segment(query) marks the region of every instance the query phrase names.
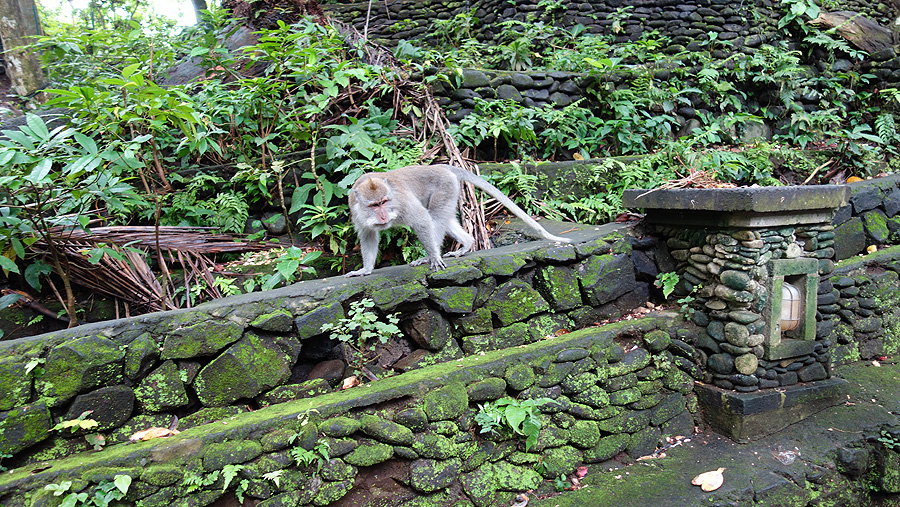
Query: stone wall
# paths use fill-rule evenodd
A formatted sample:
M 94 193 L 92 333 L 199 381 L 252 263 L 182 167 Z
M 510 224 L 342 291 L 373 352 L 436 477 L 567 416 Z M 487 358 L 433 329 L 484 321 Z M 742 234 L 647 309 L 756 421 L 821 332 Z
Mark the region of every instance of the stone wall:
M 89 409 L 110 444 L 125 441 L 136 430 L 151 426 L 168 426 L 176 415 L 188 425 L 227 415 L 292 399 L 332 391 L 348 374 L 343 347 L 321 328 L 345 317 L 350 303 L 368 296 L 380 315 L 398 312 L 405 335 L 378 347 L 378 360 L 367 363 L 368 375 L 380 377 L 451 360 L 540 341 L 556 333 L 625 314 L 648 300 L 656 268 L 648 249 L 654 241 L 625 238 L 612 225 L 596 230 L 570 232 L 575 244 L 527 243 L 466 256 L 438 272 L 404 266 L 384 269 L 380 275 L 358 279 L 316 280 L 269 292 L 222 299 L 194 308 L 81 326 L 68 330 L 0 343 L 0 453 L 14 455 L 5 462 L 15 466 L 64 456 L 88 449 L 81 435 L 47 431 L 58 422 L 74 419 Z
M 426 37 L 433 33 L 432 19 L 444 20 L 472 10 L 478 22 L 473 28 L 473 34 L 480 40 L 492 40 L 501 29 L 499 24 L 507 20 L 525 21 L 530 18 L 564 28 L 582 24 L 588 33 L 612 34 L 613 18 L 620 12 L 626 12 L 618 40 L 637 40 L 642 32 L 656 30 L 673 40 L 673 52 L 706 41 L 708 32 L 718 32 L 718 39 L 730 41 L 739 48 L 746 42 L 757 43 L 775 33 L 778 19 L 782 16 L 778 1 L 758 0 L 737 3 L 720 0 L 695 0 L 687 2 L 675 2 L 668 0 L 643 0 L 561 2 L 560 8 L 548 10 L 537 0 L 521 0 L 512 5 L 504 0 L 478 0 L 471 2 L 435 2 L 424 0 L 401 0 L 372 5 L 368 28 L 370 38 L 390 44 L 403 39 L 409 40 Z M 900 8 L 895 1 L 859 0 L 841 3 L 840 9 L 860 12 L 886 27 L 891 26 Z M 322 5 L 327 13 L 354 26 L 361 32 L 366 28 L 368 1 Z
M 45 505 L 55 499 L 43 486 L 72 480 L 71 491 L 92 491 L 121 474 L 132 477 L 127 500 L 151 507 L 189 501 L 191 505 L 205 505 L 234 494 L 261 501 L 261 507 L 288 505 L 328 505 L 341 499 L 344 505 L 395 505 L 427 495 L 434 504 L 449 505 L 460 499 L 484 507 L 510 503 L 516 491 L 553 491 L 552 479 L 572 473 L 579 464 L 602 462 L 624 452 L 635 459 L 652 453 L 664 437 L 692 434 L 698 405 L 692 391 L 693 379 L 679 367 L 688 347 L 677 338 L 679 318 L 669 315 L 592 328 L 498 352 L 490 352 L 417 370 L 344 391 L 325 394 L 328 386 L 305 386 L 303 396 L 317 395 L 250 412 L 238 408 L 201 411 L 180 421 L 184 431 L 176 436 L 129 444 L 110 445 L 97 453 L 83 453 L 32 474 L 32 465 L 0 476 L 0 502 L 9 507 Z M 540 433 L 531 445 L 525 446 L 524 437 L 508 432 L 487 433 L 475 420 L 483 405 L 498 400 L 543 400 L 539 409 Z M 321 445 L 327 445 L 327 458 L 302 464 L 300 455 L 320 456 Z M 226 486 L 222 474 L 228 466 L 237 476 Z M 186 479 L 207 483 L 194 489 L 185 487 Z M 386 481 L 399 483 L 385 490 L 374 486 Z M 689 372 L 696 374 L 696 364 L 687 362 Z M 8 426 L 3 433 L 8 443 L 12 430 Z

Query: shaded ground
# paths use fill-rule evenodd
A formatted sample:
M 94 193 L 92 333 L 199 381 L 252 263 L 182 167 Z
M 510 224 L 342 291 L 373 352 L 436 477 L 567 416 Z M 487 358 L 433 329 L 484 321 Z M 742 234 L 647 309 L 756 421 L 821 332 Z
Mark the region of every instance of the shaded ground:
M 888 364 L 879 367 L 867 361 L 839 368 L 837 374 L 850 382 L 851 393 L 845 403 L 825 410 L 779 432 L 749 444 L 739 444 L 713 433 L 703 433 L 693 436 L 690 442 L 667 450 L 665 457 L 640 461 L 628 466 L 617 463 L 592 465 L 582 482 L 584 488 L 544 498 L 531 498 L 528 507 L 606 506 L 625 507 L 674 507 L 697 506 L 806 505 L 802 491 L 812 483 L 837 490 L 838 496 L 852 493 L 846 487 L 838 486 L 844 479 L 836 470 L 846 470 L 848 456 L 856 455 L 864 442 L 878 436 L 881 428 L 897 424 L 900 411 L 900 366 Z M 726 467 L 724 485 L 717 491 L 706 493 L 690 482 L 697 474 Z M 900 505 L 898 494 L 874 499 L 871 504 L 849 503 L 840 497 L 822 505 Z M 799 503 L 790 503 L 793 495 L 800 495 Z

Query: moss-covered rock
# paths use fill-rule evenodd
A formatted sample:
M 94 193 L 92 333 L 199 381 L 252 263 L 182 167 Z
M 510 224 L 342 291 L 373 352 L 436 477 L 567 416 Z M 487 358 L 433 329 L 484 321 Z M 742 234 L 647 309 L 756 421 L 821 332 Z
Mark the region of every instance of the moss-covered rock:
M 316 506 L 327 506 L 337 501 L 347 494 L 352 488 L 354 484 L 353 478 L 336 482 L 324 482 L 320 487 L 317 494 L 312 498 L 312 504 Z
M 397 286 L 383 288 L 372 291 L 371 298 L 377 307 L 384 311 L 391 312 L 401 304 L 409 303 L 422 300 L 428 298 L 428 293 L 424 286 L 418 282 L 413 282 Z
M 333 458 L 324 463 L 320 473 L 321 477 L 327 481 L 343 481 L 357 476 L 357 469 L 338 458 Z
M 328 323 L 336 324 L 345 317 L 344 311 L 341 303 L 336 301 L 329 304 L 320 306 L 315 309 L 304 314 L 294 320 L 294 325 L 297 329 L 298 337 L 302 340 L 321 334 L 322 334 L 322 326 Z
M 50 436 L 49 432 L 51 425 L 51 414 L 45 403 L 37 403 L 36 404 L 24 405 L 7 412 L 0 413 L 0 454 L 14 455 L 20 451 L 30 446 L 46 439 Z
M 505 393 L 507 384 L 502 378 L 490 377 L 474 383 L 468 386 L 468 399 L 475 402 L 481 401 L 492 400 L 502 397 Z
M 550 265 L 537 271 L 534 279 L 536 288 L 549 303 L 552 308 L 557 311 L 563 311 L 575 308 L 582 304 L 581 294 L 579 289 L 578 280 L 574 270 L 566 267 Z
M 194 387 L 201 402 L 206 406 L 222 406 L 243 398 L 251 398 L 286 381 L 291 375 L 289 359 L 272 341 L 249 334 L 241 340 L 233 345 L 202 369 L 194 381 Z
M 47 357 L 44 374 L 36 384 L 40 396 L 52 407 L 59 406 L 77 394 L 103 385 L 120 383 L 122 376 L 125 351 L 111 340 L 98 336 L 88 336 L 66 342 L 51 349 Z
M 541 472 L 542 476 L 547 479 L 552 479 L 564 474 L 568 474 L 574 471 L 576 467 L 582 460 L 582 452 L 571 446 L 564 446 L 547 450 L 544 454 L 543 465 Z
M 220 470 L 226 465 L 231 465 L 244 463 L 252 460 L 259 456 L 262 452 L 261 444 L 253 440 L 236 441 L 207 444 L 204 448 L 202 462 L 204 470 L 208 472 Z
M 583 456 L 583 461 L 587 463 L 596 463 L 608 460 L 620 453 L 623 452 L 630 441 L 631 436 L 627 434 L 620 433 L 602 437 L 596 445 L 589 449 L 584 451 Z
M 459 477 L 462 463 L 459 459 L 439 460 L 423 459 L 419 459 L 412 462 L 410 466 L 410 484 L 412 488 L 418 492 L 425 493 L 431 493 L 446 487 Z
M 294 317 L 290 312 L 284 309 L 280 309 L 273 312 L 261 315 L 254 319 L 249 325 L 254 328 L 265 331 L 280 333 L 285 333 L 293 330 Z
M 415 436 L 410 429 L 400 424 L 382 418 L 377 416 L 367 414 L 360 417 L 360 428 L 364 433 L 381 442 L 393 445 L 411 446 L 415 440 Z
M 183 468 L 172 465 L 163 465 L 155 464 L 144 468 L 139 477 L 141 481 L 158 486 L 167 486 L 179 482 L 183 479 L 184 473 Z
M 485 305 L 504 327 L 517 322 L 522 321 L 533 315 L 550 309 L 548 304 L 532 286 L 519 279 L 514 279 L 499 286 Z
M 671 336 L 666 331 L 660 330 L 654 330 L 645 334 L 643 338 L 646 346 L 649 351 L 653 353 L 658 353 L 667 349 L 672 344 Z
M 453 440 L 443 435 L 426 433 L 417 436 L 413 448 L 420 457 L 430 459 L 444 460 L 459 456 L 460 448 Z
M 89 418 L 97 422 L 97 426 L 89 432 L 104 432 L 122 425 L 131 417 L 135 402 L 135 392 L 129 387 L 120 385 L 105 387 L 77 396 L 69 407 L 63 419 L 72 420 L 77 418 L 86 412 L 90 412 Z
M 428 421 L 427 416 L 421 408 L 417 407 L 413 407 L 401 411 L 395 414 L 394 421 L 407 427 L 415 432 L 420 432 L 424 430 Z
M 429 290 L 430 298 L 444 311 L 450 313 L 468 313 L 472 311 L 477 294 L 477 288 L 466 286 L 450 286 L 452 287 L 437 288 Z
M 493 329 L 492 322 L 492 318 L 490 310 L 486 308 L 478 308 L 470 315 L 457 318 L 455 321 L 457 329 L 465 335 L 469 335 L 490 333 Z
M 479 267 L 485 276 L 511 276 L 527 264 L 524 253 L 515 255 L 487 255 L 481 257 L 481 263 Z
M 327 436 L 338 438 L 345 437 L 351 435 L 361 428 L 361 422 L 355 419 L 344 417 L 334 417 L 326 420 L 318 425 L 318 429 Z
M 313 397 L 333 392 L 327 380 L 319 378 L 306 381 L 299 384 L 290 384 L 277 387 L 265 393 L 257 398 L 257 401 L 264 406 L 300 399 Z
M 452 384 L 439 388 L 424 395 L 421 400 L 421 405 L 427 417 L 430 422 L 455 419 L 463 414 L 468 407 L 469 402 L 467 392 L 464 386 L 459 383 L 452 383 Z
M 584 449 L 594 447 L 599 443 L 600 437 L 600 433 L 597 425 L 595 421 L 587 420 L 577 420 L 569 430 L 569 439 L 573 446 Z
M 239 339 L 243 332 L 243 327 L 233 322 L 221 320 L 206 320 L 189 326 L 177 328 L 166 335 L 160 357 L 164 359 L 184 359 L 215 354 Z
M 145 332 L 140 335 L 129 343 L 126 348 L 126 353 L 123 373 L 128 378 L 134 380 L 139 378 L 146 374 L 158 358 L 160 353 L 159 347 L 149 332 Z
M 134 394 L 139 404 L 145 412 L 163 412 L 187 405 L 189 400 L 184 384 L 181 379 L 179 369 L 173 361 L 169 360 L 165 362 L 141 380 L 135 389 Z
M 374 465 L 389 460 L 393 455 L 393 447 L 389 445 L 378 442 L 367 440 L 362 440 L 350 453 L 343 457 L 344 461 L 352 465 L 359 467 L 365 467 Z
M 504 377 L 509 387 L 517 391 L 522 391 L 532 386 L 536 381 L 536 376 L 533 369 L 530 365 L 518 363 L 512 365 L 507 368 L 504 374 Z
M 450 322 L 439 312 L 431 311 L 427 309 L 423 309 L 416 312 L 411 316 L 404 319 L 401 323 L 401 327 L 408 337 L 412 339 L 421 347 L 433 351 L 437 351 L 445 347 L 452 338 L 452 331 Z
M 578 265 L 576 269 L 585 299 L 591 306 L 599 306 L 608 303 L 630 291 L 636 287 L 634 268 L 629 256 L 622 254 L 617 255 L 605 255 L 593 256 Z
M 18 358 L 8 358 L 0 361 L 0 411 L 6 411 L 18 406 L 25 404 L 29 399 L 31 394 L 32 380 L 31 375 L 27 374 L 24 362 Z

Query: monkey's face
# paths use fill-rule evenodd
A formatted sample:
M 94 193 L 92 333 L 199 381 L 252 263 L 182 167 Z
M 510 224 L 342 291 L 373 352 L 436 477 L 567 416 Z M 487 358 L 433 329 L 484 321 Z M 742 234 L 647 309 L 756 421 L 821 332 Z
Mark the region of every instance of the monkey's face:
M 393 217 L 389 207 L 390 199 L 386 197 L 381 200 L 369 204 L 369 208 L 374 212 L 375 221 L 376 225 L 389 226 L 390 223 Z

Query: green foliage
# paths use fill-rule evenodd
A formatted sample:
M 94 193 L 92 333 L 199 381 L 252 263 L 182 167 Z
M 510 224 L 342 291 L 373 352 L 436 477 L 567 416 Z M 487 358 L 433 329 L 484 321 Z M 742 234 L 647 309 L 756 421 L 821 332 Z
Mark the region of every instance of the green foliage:
M 349 364 L 359 369 L 363 368 L 368 361 L 374 358 L 376 343 L 385 344 L 390 339 L 401 334 L 399 327 L 399 315 L 395 313 L 387 315 L 384 321 L 380 320 L 377 314 L 372 310 L 376 304 L 371 299 L 365 298 L 350 304 L 349 316 L 341 319 L 336 323 L 327 323 L 322 326 L 321 331 L 330 333 L 331 338 L 335 339 L 351 349 L 350 351 L 345 350 L 345 356 Z
M 317 442 L 312 450 L 305 449 L 299 446 L 295 446 L 290 449 L 290 454 L 294 459 L 298 466 L 306 467 L 315 463 L 317 472 L 321 471 L 321 467 L 330 459 L 330 448 L 326 440 L 321 440 Z
M 510 436 L 517 435 L 525 437 L 525 443 L 526 453 L 536 443 L 542 426 L 539 415 L 539 406 L 553 401 L 547 398 L 517 400 L 509 397 L 505 397 L 479 406 L 479 410 L 474 417 L 475 422 L 481 426 L 480 433 L 492 433 Z
M 654 285 L 662 290 L 664 299 L 667 299 L 674 291 L 680 280 L 680 278 L 678 274 L 674 272 L 668 272 L 664 273 L 659 273 L 656 278 Z
M 108 507 L 123 499 L 127 493 L 132 481 L 131 476 L 120 474 L 115 476 L 113 481 L 101 481 L 94 491 L 92 497 L 88 492 L 70 493 L 64 498 L 59 505 L 61 507 Z M 54 496 L 61 496 L 69 490 L 72 485 L 72 481 L 64 481 L 58 484 L 49 484 L 44 486 L 44 489 L 52 492 Z
M 76 419 L 62 421 L 58 423 L 51 428 L 51 431 L 60 431 L 68 428 L 73 433 L 81 429 L 89 429 L 97 427 L 98 425 L 97 421 L 92 419 L 87 419 L 87 416 L 91 414 L 94 410 L 88 410 L 79 415 Z
M 892 451 L 900 451 L 900 439 L 887 430 L 886 429 L 882 429 L 877 440 L 879 442 L 886 448 Z

